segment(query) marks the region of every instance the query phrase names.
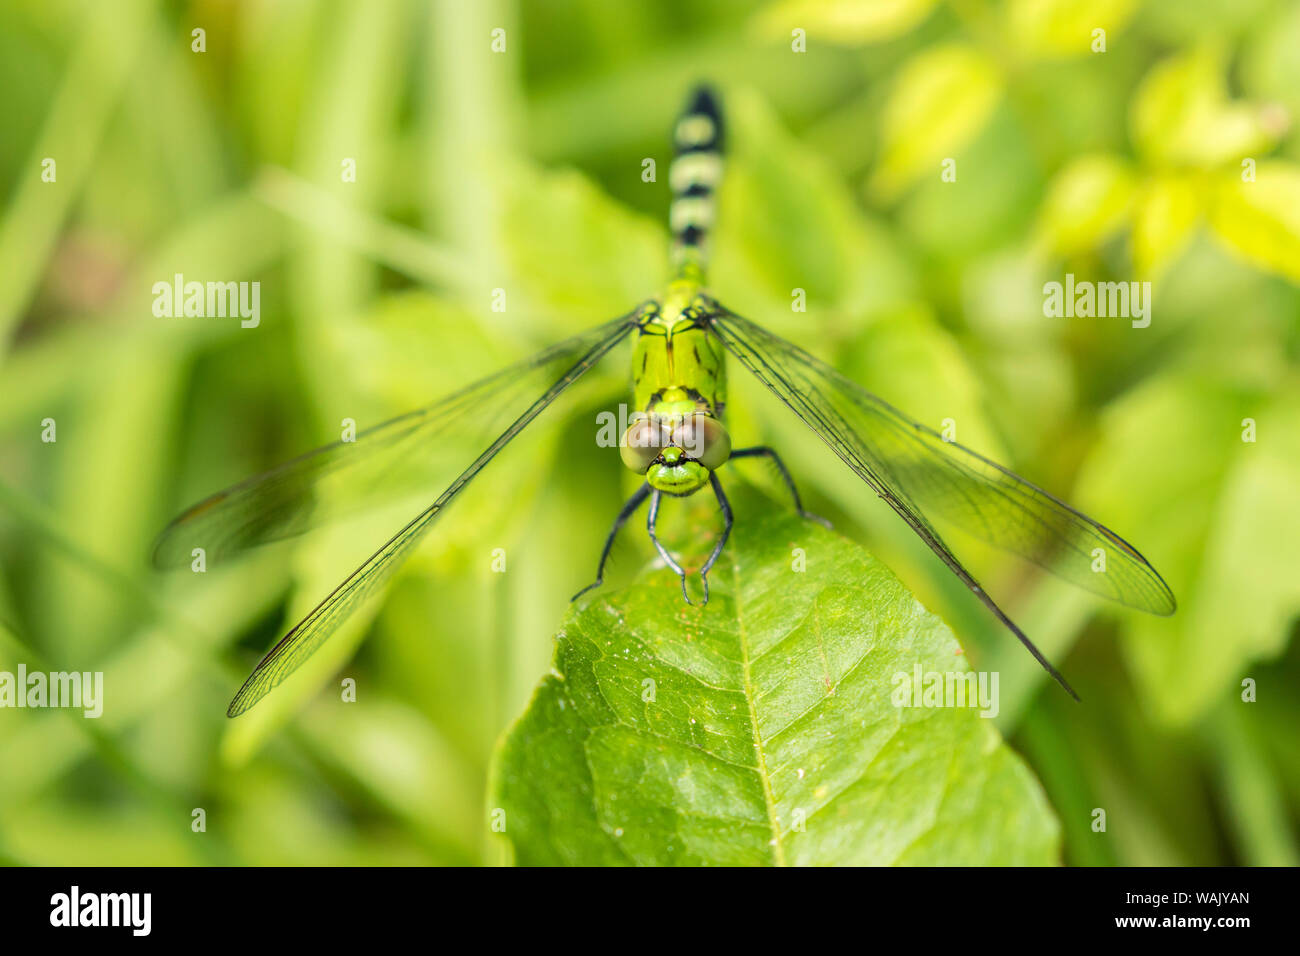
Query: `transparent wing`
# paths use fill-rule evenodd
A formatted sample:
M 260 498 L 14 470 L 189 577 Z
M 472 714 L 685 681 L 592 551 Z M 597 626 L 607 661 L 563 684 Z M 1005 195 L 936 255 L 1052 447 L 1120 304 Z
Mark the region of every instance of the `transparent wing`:
M 485 423 L 504 418 L 510 423 L 452 482 L 433 503 L 414 518 L 358 568 L 296 626 L 265 656 L 232 700 L 227 715 L 234 717 L 249 709 L 311 656 L 353 611 L 387 581 L 447 507 L 500 450 L 634 328 L 632 313 L 535 355 L 422 410 L 400 417 L 358 436 L 357 442 L 330 445 L 220 493 L 186 512 L 165 531 L 158 548 L 168 556 L 207 535 L 226 553 L 305 530 L 321 515 L 315 499 L 323 479 L 358 464 L 366 449 L 386 452 L 396 444 L 414 446 L 440 438 L 453 422 L 472 417 L 474 429 L 483 430 Z
M 1138 551 L 1113 532 L 1010 471 L 918 423 L 792 343 L 719 306 L 711 325 L 727 349 L 806 423 L 845 463 L 889 504 L 964 583 L 1006 624 L 1063 686 L 1069 686 L 972 577 L 928 520 L 931 514 L 991 544 L 1021 556 L 1083 588 L 1132 607 L 1159 614 L 1172 614 L 1176 602 L 1168 586 Z M 1100 548 L 1105 556 L 1105 571 L 1094 571 L 1094 550 Z
M 152 560 L 159 569 L 188 567 L 195 548 L 202 548 L 209 565 L 263 544 L 298 535 L 334 520 L 378 505 L 396 503 L 409 494 L 426 494 L 456 473 L 465 460 L 480 451 L 484 441 L 504 428 L 588 349 L 630 327 L 631 313 L 507 367 L 433 403 L 358 433 L 354 439 L 325 445 L 214 494 L 185 510 L 168 524 L 155 543 Z

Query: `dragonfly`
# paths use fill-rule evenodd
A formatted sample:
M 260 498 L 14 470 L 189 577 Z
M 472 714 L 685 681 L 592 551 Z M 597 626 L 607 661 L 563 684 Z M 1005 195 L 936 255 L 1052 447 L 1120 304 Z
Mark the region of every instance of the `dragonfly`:
M 671 279 L 663 295 L 640 303 L 625 314 L 531 356 L 426 406 L 314 451 L 212 495 L 183 512 L 163 530 L 154 550 L 155 563 L 163 567 L 185 565 L 196 547 L 210 560 L 223 560 L 253 547 L 302 533 L 338 511 L 328 503 L 383 485 L 395 473 L 409 474 L 416 486 L 447 466 L 429 460 L 456 456 L 466 427 L 486 445 L 458 472 L 442 492 L 387 540 L 272 647 L 233 697 L 227 712 L 233 718 L 253 707 L 321 648 L 358 607 L 382 588 L 453 503 L 508 444 L 618 346 L 633 338 L 631 369 L 634 414 L 619 442 L 621 462 L 644 480 L 619 511 L 603 546 L 594 583 L 573 597 L 600 585 L 617 533 L 648 499 L 647 532 L 658 554 L 681 579 L 683 600 L 691 604 L 686 571 L 658 538 L 656 528 L 663 496 L 683 498 L 709 487 L 722 514 L 723 528 L 700 571 L 704 603 L 708 602 L 708 574 L 724 550 L 734 518 L 718 472 L 730 461 L 762 457 L 774 464 L 799 513 L 809 519 L 790 471 L 775 448 L 764 445 L 734 448 L 725 423 L 727 361 L 734 360 L 768 389 L 895 513 L 1071 696 L 1079 698 L 1068 682 L 964 566 L 962 546 L 950 545 L 934 526 L 945 522 L 977 539 L 1019 556 L 1092 593 L 1143 611 L 1167 616 L 1177 607 L 1173 593 L 1150 563 L 1119 535 L 1013 472 L 921 424 L 788 340 L 727 308 L 706 287 L 708 248 L 723 168 L 724 126 L 718 97 L 705 85 L 694 90 L 674 127 L 670 183 Z M 1097 548 L 1107 555 L 1103 574 L 1095 571 Z

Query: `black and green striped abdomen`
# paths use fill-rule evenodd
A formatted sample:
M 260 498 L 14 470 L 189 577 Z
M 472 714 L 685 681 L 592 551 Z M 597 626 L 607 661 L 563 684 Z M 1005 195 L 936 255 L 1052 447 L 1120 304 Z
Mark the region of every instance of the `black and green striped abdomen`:
M 708 87 L 699 87 L 692 95 L 687 108 L 674 129 L 675 156 L 669 171 L 669 181 L 673 196 L 670 212 L 670 226 L 673 236 L 672 256 L 674 271 L 679 277 L 690 271 L 702 277 L 707 261 L 707 242 L 715 219 L 716 191 L 721 179 L 724 129 L 717 99 Z

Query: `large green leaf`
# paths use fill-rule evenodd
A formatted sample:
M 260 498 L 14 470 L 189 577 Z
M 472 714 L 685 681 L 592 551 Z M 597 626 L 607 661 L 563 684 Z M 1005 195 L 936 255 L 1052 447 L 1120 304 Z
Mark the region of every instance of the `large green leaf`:
M 1035 778 L 976 709 L 901 707 L 894 703 L 896 675 L 968 670 L 952 633 L 869 554 L 833 532 L 797 518 L 785 506 L 744 495 L 731 541 L 713 573 L 708 607 L 684 606 L 675 574 L 653 569 L 627 590 L 599 596 L 571 611 L 558 636 L 553 670 L 497 749 L 489 800 L 493 822 L 523 864 L 1047 864 L 1058 858 L 1058 825 Z M 698 527 L 693 547 L 711 538 L 707 527 Z M 807 570 L 796 570 L 800 548 Z

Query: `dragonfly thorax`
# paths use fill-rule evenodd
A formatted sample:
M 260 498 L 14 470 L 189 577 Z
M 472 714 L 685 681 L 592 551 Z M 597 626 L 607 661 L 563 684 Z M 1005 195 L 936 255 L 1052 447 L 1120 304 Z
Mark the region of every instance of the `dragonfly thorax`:
M 725 350 L 708 323 L 709 312 L 701 304 L 709 301 L 695 290 L 677 289 L 674 282 L 662 302 L 648 302 L 637 323 L 637 339 L 633 355 L 632 374 L 634 396 L 633 407 L 649 413 L 668 390 L 677 389 L 692 394 L 715 418 L 721 418 L 725 402 Z
M 689 495 L 708 483 L 711 472 L 722 465 L 730 455 L 730 439 L 721 419 L 725 403 L 725 367 L 723 346 L 708 324 L 708 300 L 693 277 L 672 282 L 662 300 L 647 303 L 640 316 L 633 360 L 634 406 L 639 412 L 623 436 L 621 452 L 624 462 L 657 490 L 680 496 Z

